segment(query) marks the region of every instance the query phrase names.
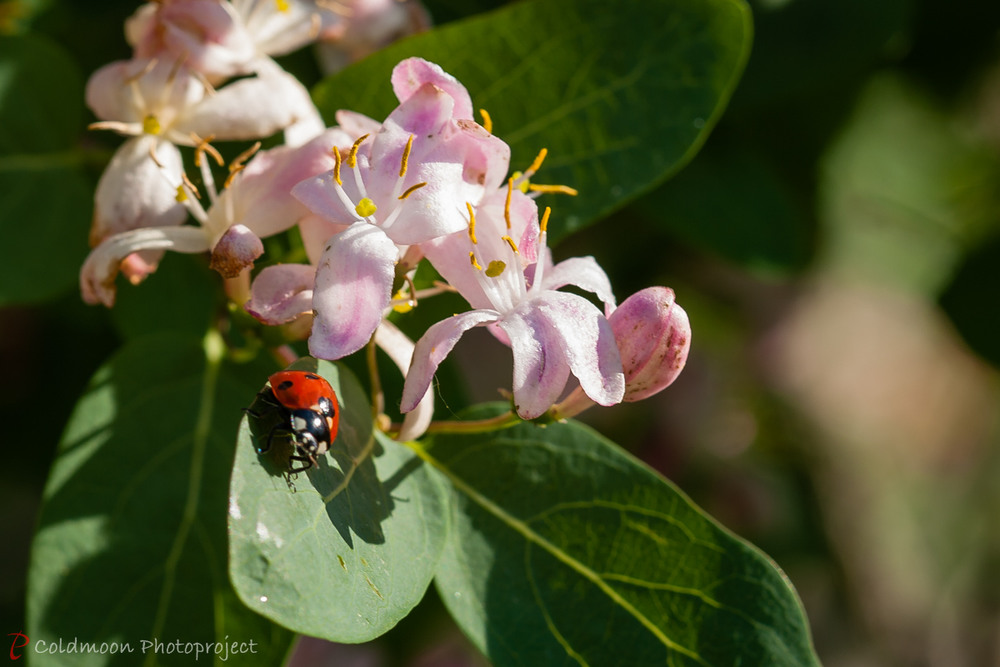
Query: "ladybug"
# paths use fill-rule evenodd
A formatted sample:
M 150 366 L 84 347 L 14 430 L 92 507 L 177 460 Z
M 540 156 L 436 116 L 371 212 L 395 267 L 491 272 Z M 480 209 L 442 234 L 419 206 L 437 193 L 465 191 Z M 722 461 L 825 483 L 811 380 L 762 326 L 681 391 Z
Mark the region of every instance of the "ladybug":
M 316 457 L 325 453 L 336 437 L 339 424 L 339 408 L 336 394 L 329 382 L 317 374 L 306 371 L 288 370 L 272 374 L 268 379 L 269 385 L 259 392 L 253 406 L 243 409 L 251 416 L 258 419 L 264 417 L 264 413 L 255 411 L 254 407 L 260 402 L 276 416 L 277 423 L 270 429 L 264 446 L 258 450 L 259 455 L 270 451 L 272 442 L 276 436 L 289 437 L 294 444 L 294 452 L 288 456 L 288 473 L 293 474 L 307 470 L 317 464 Z M 297 461 L 302 467 L 295 467 Z

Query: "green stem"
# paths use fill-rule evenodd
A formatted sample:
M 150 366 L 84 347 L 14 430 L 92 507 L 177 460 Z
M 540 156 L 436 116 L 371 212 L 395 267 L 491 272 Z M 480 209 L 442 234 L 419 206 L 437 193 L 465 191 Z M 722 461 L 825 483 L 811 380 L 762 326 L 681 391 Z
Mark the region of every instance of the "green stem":
M 512 427 L 524 421 L 511 410 L 495 417 L 481 420 L 459 421 L 443 421 L 431 422 L 426 432 L 430 434 L 449 433 L 471 434 L 488 432 Z

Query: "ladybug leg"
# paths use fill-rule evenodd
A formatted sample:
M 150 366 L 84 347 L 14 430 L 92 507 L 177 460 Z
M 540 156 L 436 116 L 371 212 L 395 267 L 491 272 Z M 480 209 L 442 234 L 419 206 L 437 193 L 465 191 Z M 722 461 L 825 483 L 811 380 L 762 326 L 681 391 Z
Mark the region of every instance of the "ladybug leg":
M 288 457 L 289 461 L 289 468 L 287 472 L 290 474 L 294 474 L 305 471 L 313 467 L 315 463 L 314 459 L 311 457 L 295 455 L 291 455 Z M 295 468 L 291 461 L 297 461 L 303 464 L 301 468 Z

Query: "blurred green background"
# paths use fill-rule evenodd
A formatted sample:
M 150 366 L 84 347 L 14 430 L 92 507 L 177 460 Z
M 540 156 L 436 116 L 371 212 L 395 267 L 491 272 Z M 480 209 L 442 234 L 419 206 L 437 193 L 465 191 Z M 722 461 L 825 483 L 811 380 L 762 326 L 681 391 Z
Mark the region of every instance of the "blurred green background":
M 671 181 L 613 216 L 564 240 L 555 250 L 557 258 L 592 253 L 611 275 L 619 299 L 648 285 L 669 284 L 691 317 L 694 336 L 689 365 L 676 384 L 652 400 L 585 413 L 581 418 L 648 461 L 729 528 L 763 548 L 788 574 L 805 602 L 819 655 L 826 665 L 1000 665 L 1000 388 L 996 371 L 1000 356 L 1000 4 L 993 0 L 761 0 L 753 3 L 756 36 L 747 71 L 722 121 L 694 161 Z M 46 473 L 63 426 L 88 377 L 141 322 L 80 303 L 75 276 L 86 252 L 92 188 L 118 140 L 84 130 L 93 119 L 81 103 L 86 76 L 108 61 L 129 56 L 121 25 L 137 2 L 0 1 L 0 211 L 0 416 L 7 463 L 0 472 L 0 518 L 7 531 L 0 554 L 0 634 L 21 631 L 28 549 Z M 421 617 L 408 619 L 370 651 L 399 662 L 466 658 L 432 598 Z M 212 280 L 199 258 L 171 256 L 145 286 L 121 290 L 121 300 L 154 310 L 154 290 L 184 289 L 182 281 Z M 477 364 L 468 390 L 476 399 L 491 400 L 510 377 Z M 438 23 L 503 3 L 427 2 Z M 285 63 L 297 73 L 314 76 L 305 53 Z M 154 313 L 158 324 L 184 321 L 181 315 Z

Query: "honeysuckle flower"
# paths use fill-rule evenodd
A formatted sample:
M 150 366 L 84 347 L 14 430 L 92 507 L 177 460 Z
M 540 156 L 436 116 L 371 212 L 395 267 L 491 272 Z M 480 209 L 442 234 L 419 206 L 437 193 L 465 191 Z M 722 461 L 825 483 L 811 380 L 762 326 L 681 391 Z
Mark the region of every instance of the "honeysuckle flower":
M 332 171 L 304 181 L 292 191 L 313 213 L 347 228 L 327 241 L 318 263 L 313 299 L 314 327 L 309 342 L 310 353 L 319 358 L 337 359 L 361 349 L 371 337 L 390 301 L 396 265 L 406 247 L 464 229 L 467 223 L 463 213 L 465 202 L 478 203 L 485 193 L 497 188 L 507 170 L 509 151 L 507 145 L 473 121 L 471 101 L 465 88 L 435 65 L 415 58 L 401 62 L 394 70 L 392 81 L 400 104 L 372 135 L 362 135 L 342 154 L 339 147 L 335 148 L 336 165 Z M 371 124 L 354 115 L 347 120 L 360 128 Z
M 287 54 L 313 41 L 324 31 L 333 29 L 342 19 L 338 13 L 320 8 L 315 1 L 300 0 L 159 0 L 141 5 L 126 22 L 126 39 L 134 48 L 135 58 L 164 58 L 172 61 L 182 58 L 187 66 L 202 73 L 214 82 L 233 76 L 255 72 L 258 61 L 263 57 Z
M 688 315 L 676 302 L 673 290 L 665 287 L 649 287 L 628 297 L 608 318 L 622 359 L 625 382 L 624 402 L 632 402 L 645 399 L 661 391 L 674 382 L 685 366 L 691 342 L 691 329 Z M 572 417 L 595 403 L 578 388 L 552 410 L 556 418 Z
M 424 6 L 418 0 L 340 0 L 341 19 L 324 28 L 317 43 L 317 51 L 322 68 L 328 73 L 336 72 L 397 40 L 430 29 L 431 18 Z
M 250 266 L 263 251 L 260 239 L 286 230 L 308 215 L 308 210 L 291 195 L 291 186 L 308 176 L 327 169 L 334 160 L 327 147 L 344 140 L 341 130 L 334 128 L 301 147 L 282 146 L 256 153 L 244 166 L 238 157 L 230 167 L 232 174 L 223 191 L 217 193 L 207 160 L 211 152 L 203 144 L 198 151 L 203 178 L 211 205 L 207 210 L 201 206 L 189 184 L 178 179 L 170 184 L 175 194 L 199 224 L 134 229 L 115 234 L 107 238 L 92 251 L 81 271 L 81 291 L 85 302 L 113 305 L 115 294 L 114 280 L 122 264 L 130 254 L 147 250 L 170 250 L 187 253 L 212 252 L 212 266 L 226 277 L 234 277 Z M 168 182 L 172 175 L 164 171 L 159 176 Z
M 499 337 L 511 346 L 513 357 L 513 394 L 515 411 L 523 419 L 532 419 L 544 414 L 561 395 L 571 373 L 577 378 L 584 393 L 598 404 L 611 405 L 621 401 L 624 391 L 624 376 L 612 329 L 601 310 L 582 296 L 556 290 L 568 284 L 591 288 L 596 285 L 613 304 L 607 279 L 592 259 L 557 265 L 546 272 L 548 210 L 539 225 L 536 211 L 532 214 L 524 202 L 534 203 L 525 197 L 519 206 L 516 191 L 506 190 L 511 204 L 497 205 L 495 196 L 476 212 L 469 206 L 469 227 L 465 240 L 456 234 L 424 245 L 426 255 L 438 270 L 451 276 L 452 283 L 475 308 L 432 325 L 417 343 L 402 394 L 401 411 L 409 411 L 428 388 L 436 369 L 466 331 L 476 326 L 492 325 L 499 330 Z M 520 229 L 529 230 L 537 224 L 537 256 L 543 258 L 524 270 L 519 246 L 509 232 Z M 530 231 L 520 233 L 522 239 L 531 239 L 535 234 Z M 457 276 L 464 270 L 466 278 Z
M 240 80 L 212 93 L 204 81 L 187 68 L 176 63 L 153 60 L 132 60 L 112 63 L 98 70 L 88 82 L 86 93 L 88 104 L 100 121 L 92 125 L 92 129 L 109 129 L 131 138 L 119 148 L 99 182 L 95 197 L 95 209 L 91 234 L 92 245 L 115 233 L 138 228 L 179 224 L 187 214 L 176 200 L 176 183 L 180 181 L 181 157 L 175 144 L 193 146 L 203 137 L 212 136 L 222 140 L 250 139 L 267 136 L 302 119 L 312 118 L 316 111 L 301 85 L 281 69 L 268 69 L 256 77 Z M 163 169 L 148 159 L 151 152 Z

